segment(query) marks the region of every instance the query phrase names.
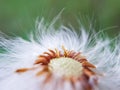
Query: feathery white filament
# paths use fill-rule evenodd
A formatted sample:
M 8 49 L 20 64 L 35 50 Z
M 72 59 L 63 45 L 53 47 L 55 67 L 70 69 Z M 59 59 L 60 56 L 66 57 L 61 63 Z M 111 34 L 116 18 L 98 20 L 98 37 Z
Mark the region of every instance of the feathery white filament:
M 58 30 L 55 29 L 53 24 L 48 27 L 44 24 L 44 20 L 42 19 L 40 23 L 38 23 L 37 27 L 38 27 L 34 34 L 31 34 L 30 39 L 29 41 L 25 40 L 20 37 L 12 38 L 11 40 L 11 37 L 7 37 L 3 34 L 1 32 L 0 37 L 0 47 L 6 51 L 6 52 L 0 54 L 0 90 L 42 90 L 42 84 L 44 77 L 45 76 L 38 77 L 34 77 L 34 73 L 29 72 L 19 75 L 15 73 L 14 74 L 15 70 L 24 67 L 31 67 L 39 55 L 46 51 L 50 48 L 51 49 L 57 48 L 57 49 L 61 50 L 61 46 L 64 45 L 66 49 L 70 50 L 79 51 L 83 53 L 87 58 L 87 60 L 97 66 L 97 70 L 103 74 L 103 77 L 99 77 L 98 84 L 98 88 L 96 89 L 103 90 L 120 90 L 120 52 L 120 43 L 115 43 L 115 49 L 111 51 L 111 47 L 110 45 L 111 41 L 108 39 L 103 39 L 102 37 L 98 38 L 96 34 L 92 36 L 91 34 L 91 36 L 84 30 L 80 30 L 80 35 L 79 35 L 74 31 L 62 25 L 60 26 Z M 44 89 L 49 90 L 53 90 L 53 89 L 56 85 L 55 85 L 57 80 L 61 81 L 56 78 L 58 77 L 54 77 L 50 84 L 49 86 L 49 84 L 44 87 Z M 65 82 L 65 83 L 66 84 L 62 85 L 65 90 L 71 90 L 69 83 Z M 76 88 L 78 88 L 77 90 L 81 88 L 80 84 L 76 83 Z M 56 90 L 58 90 L 61 88 L 56 88 Z M 58 85 L 56 86 L 58 87 L 62 87 Z

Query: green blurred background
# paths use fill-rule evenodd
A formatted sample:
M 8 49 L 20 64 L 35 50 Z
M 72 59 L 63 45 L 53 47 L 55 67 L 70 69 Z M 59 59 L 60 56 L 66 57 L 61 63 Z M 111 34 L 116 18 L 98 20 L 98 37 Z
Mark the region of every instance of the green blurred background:
M 55 16 L 59 14 L 62 9 L 64 8 L 64 11 L 63 11 L 59 20 L 67 26 L 70 24 L 77 30 L 80 26 L 81 25 L 77 22 L 82 22 L 82 23 L 86 28 L 87 29 L 89 28 L 89 24 L 92 23 L 93 25 L 93 26 L 97 32 L 101 30 L 105 30 L 105 34 L 106 33 L 111 37 L 117 36 L 120 31 L 120 0 L 0 0 L 0 31 L 1 31 L 10 35 L 18 35 L 24 37 L 22 38 L 26 38 L 25 34 L 31 31 L 31 30 L 35 30 L 35 22 L 38 16 L 39 18 L 44 17 L 46 22 L 50 22 Z

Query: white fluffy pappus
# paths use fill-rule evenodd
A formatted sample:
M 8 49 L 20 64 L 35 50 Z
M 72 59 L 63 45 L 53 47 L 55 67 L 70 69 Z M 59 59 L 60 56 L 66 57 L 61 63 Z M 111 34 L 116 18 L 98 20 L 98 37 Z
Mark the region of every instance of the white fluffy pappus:
M 35 72 L 36 74 L 37 70 L 33 71 L 29 71 L 21 74 L 15 73 L 16 70 L 20 68 L 29 67 L 27 68 L 32 67 L 34 63 L 38 56 L 49 49 L 53 49 L 58 48 L 56 49 L 61 50 L 61 46 L 64 45 L 64 47 L 68 50 L 73 50 L 77 52 L 82 52 L 82 54 L 86 56 L 87 60 L 92 63 L 96 66 L 96 73 L 100 73 L 103 75 L 99 77 L 98 78 L 98 84 L 95 90 L 120 90 L 120 48 L 120 43 L 119 45 L 117 38 L 114 42 L 115 42 L 115 47 L 116 48 L 112 49 L 110 43 L 111 45 L 112 41 L 107 38 L 99 37 L 98 38 L 98 33 L 89 34 L 86 30 L 82 29 L 81 28 L 78 35 L 74 30 L 72 30 L 62 25 L 56 30 L 54 27 L 54 23 L 50 24 L 48 27 L 44 24 L 44 20 L 43 19 L 38 23 L 37 24 L 37 28 L 34 34 L 30 34 L 29 41 L 22 39 L 24 38 L 18 37 L 12 38 L 7 36 L 2 33 L 0 35 L 0 47 L 6 52 L 0 53 L 0 90 L 74 90 L 69 82 L 66 81 L 59 85 L 59 84 L 56 82 L 61 81 L 57 76 L 53 76 L 51 81 L 45 85 L 43 87 L 43 83 L 45 76 L 43 75 L 39 77 L 35 77 Z M 75 86 L 76 90 L 84 90 L 79 82 L 76 82 Z M 90 79 L 89 82 L 93 82 Z M 99 33 L 99 35 L 101 34 L 103 33 Z

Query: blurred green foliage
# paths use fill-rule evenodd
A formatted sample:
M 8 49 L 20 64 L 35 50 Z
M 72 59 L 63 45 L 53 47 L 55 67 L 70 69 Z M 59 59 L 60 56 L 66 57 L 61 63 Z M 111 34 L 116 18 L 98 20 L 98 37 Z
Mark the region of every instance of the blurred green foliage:
M 44 17 L 47 22 L 48 20 L 48 22 L 53 19 L 56 15 L 58 15 L 60 11 L 64 8 L 64 10 L 62 14 L 61 13 L 60 21 L 66 25 L 70 24 L 74 26 L 77 30 L 80 27 L 79 20 L 87 27 L 87 24 L 92 23 L 95 29 L 98 31 L 103 30 L 101 29 L 109 28 L 108 30 L 106 29 L 106 31 L 112 38 L 112 36 L 116 36 L 120 30 L 120 0 L 0 0 L 0 31 L 12 35 L 12 34 L 19 35 L 25 37 L 25 34 L 29 32 L 30 31 L 35 29 L 35 22 L 38 16 L 39 18 Z

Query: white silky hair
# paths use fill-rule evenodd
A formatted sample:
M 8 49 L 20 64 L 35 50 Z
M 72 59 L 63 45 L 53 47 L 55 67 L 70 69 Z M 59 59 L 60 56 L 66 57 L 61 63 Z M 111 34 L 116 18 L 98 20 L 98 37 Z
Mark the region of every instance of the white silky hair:
M 103 33 L 102 32 L 90 34 L 83 28 L 82 28 L 78 31 L 81 33 L 77 34 L 73 29 L 66 27 L 63 25 L 56 29 L 54 27 L 54 21 L 48 26 L 44 23 L 44 19 L 40 19 L 42 20 L 36 24 L 36 28 L 35 32 L 30 34 L 29 39 L 30 40 L 26 40 L 20 37 L 10 37 L 1 33 L 0 34 L 0 47 L 6 52 L 0 53 L 0 90 L 42 90 L 42 82 L 45 76 L 34 78 L 35 72 L 28 72 L 21 74 L 20 75 L 15 73 L 16 70 L 20 68 L 28 68 L 33 66 L 33 64 L 39 55 L 46 51 L 48 51 L 48 49 L 53 49 L 57 48 L 57 49 L 61 50 L 62 45 L 68 50 L 73 50 L 77 52 L 82 52 L 83 55 L 86 56 L 87 60 L 95 65 L 97 70 L 96 72 L 102 74 L 101 76 L 98 76 L 98 88 L 95 89 L 98 90 L 120 90 L 120 48 L 120 44 L 118 40 L 119 39 L 111 40 L 107 38 L 103 38 L 103 37 L 99 35 Z M 53 88 L 56 82 L 57 78 L 53 78 L 53 80 L 49 85 L 44 88 L 46 90 L 53 90 Z M 68 84 L 70 83 L 66 83 L 63 85 L 63 89 L 59 86 L 57 86 L 61 88 L 56 88 L 55 90 L 72 90 L 70 85 Z M 78 83 L 76 84 L 77 90 L 78 90 L 83 87 L 80 87 L 81 84 L 78 85 Z M 114 49 L 111 48 L 111 43 L 113 43 L 114 41 Z M 92 85 L 92 80 L 91 83 Z

